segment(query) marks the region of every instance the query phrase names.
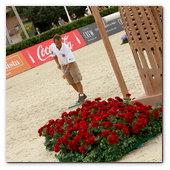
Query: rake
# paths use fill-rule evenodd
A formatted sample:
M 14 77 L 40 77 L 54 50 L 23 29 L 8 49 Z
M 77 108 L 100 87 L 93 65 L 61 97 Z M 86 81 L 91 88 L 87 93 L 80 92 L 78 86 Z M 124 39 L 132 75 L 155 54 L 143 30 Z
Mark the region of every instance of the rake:
M 70 85 L 69 84 L 66 78 L 65 79 L 67 84 L 71 92 L 74 99 L 76 103 L 75 105 L 68 107 L 68 109 L 78 106 L 83 104 L 85 102 L 81 103 L 77 103 L 79 102 L 77 101 L 75 96 Z M 64 70 L 61 70 L 63 74 L 64 74 L 63 71 Z

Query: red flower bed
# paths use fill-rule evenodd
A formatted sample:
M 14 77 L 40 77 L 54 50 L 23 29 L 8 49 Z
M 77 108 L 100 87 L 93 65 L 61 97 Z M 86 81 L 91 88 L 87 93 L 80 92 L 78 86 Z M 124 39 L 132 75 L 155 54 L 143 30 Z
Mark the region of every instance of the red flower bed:
M 109 148 L 114 149 L 115 144 L 119 145 L 123 141 L 130 136 L 137 135 L 144 131 L 148 126 L 148 122 L 152 122 L 158 120 L 162 115 L 162 106 L 157 107 L 157 110 L 153 109 L 150 105 L 145 106 L 139 102 L 135 102 L 134 105 L 129 105 L 130 98 L 131 94 L 126 94 L 127 98 L 122 99 L 119 97 L 111 98 L 101 101 L 101 98 L 97 98 L 93 101 L 88 100 L 83 104 L 81 108 L 77 108 L 75 111 L 65 112 L 61 114 L 61 119 L 49 120 L 49 124 L 45 125 L 38 130 L 39 136 L 44 136 L 46 139 L 46 146 L 50 146 L 49 150 L 53 150 L 56 152 L 64 153 L 73 152 L 77 154 L 85 154 L 91 153 L 96 148 L 100 149 L 105 150 L 105 144 Z M 60 158 L 60 153 L 58 157 L 56 154 L 56 158 Z M 51 144 L 51 140 L 53 143 Z

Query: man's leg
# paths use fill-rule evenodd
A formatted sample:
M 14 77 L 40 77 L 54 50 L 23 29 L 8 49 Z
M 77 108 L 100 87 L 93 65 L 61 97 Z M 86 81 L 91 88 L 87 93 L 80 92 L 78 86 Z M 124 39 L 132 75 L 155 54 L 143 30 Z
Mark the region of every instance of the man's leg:
M 78 92 L 79 92 L 77 85 L 78 84 L 73 83 L 75 84 L 71 84 L 74 89 Z
M 83 87 L 81 83 L 81 82 L 77 83 L 76 83 L 78 90 L 79 93 L 82 94 L 83 94 Z

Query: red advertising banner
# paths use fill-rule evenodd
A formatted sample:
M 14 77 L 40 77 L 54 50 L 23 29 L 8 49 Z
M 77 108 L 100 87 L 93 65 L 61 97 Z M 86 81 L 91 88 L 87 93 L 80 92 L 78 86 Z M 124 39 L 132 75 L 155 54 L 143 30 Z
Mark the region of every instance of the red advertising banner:
M 86 43 L 80 34 L 77 29 L 75 30 L 74 30 L 65 34 L 61 35 L 62 39 L 62 42 L 68 45 L 71 50 L 73 51 L 80 48 L 85 46 L 87 45 Z
M 33 46 L 25 49 L 21 51 L 28 62 L 32 68 L 42 64 L 53 59 L 52 55 L 51 57 L 51 51 L 50 53 L 49 46 L 53 43 L 53 39 L 49 39 L 51 40 L 48 40 Z
M 28 48 L 21 51 L 28 62 L 32 68 L 44 63 L 53 59 L 53 58 L 49 49 L 49 46 L 53 43 L 53 39 L 48 40 L 41 43 Z M 65 34 L 61 35 L 62 39 L 62 42 L 68 45 L 71 50 L 73 51 L 80 48 L 84 46 L 86 46 L 86 44 L 84 40 L 78 31 L 79 30 L 76 30 L 69 32 Z

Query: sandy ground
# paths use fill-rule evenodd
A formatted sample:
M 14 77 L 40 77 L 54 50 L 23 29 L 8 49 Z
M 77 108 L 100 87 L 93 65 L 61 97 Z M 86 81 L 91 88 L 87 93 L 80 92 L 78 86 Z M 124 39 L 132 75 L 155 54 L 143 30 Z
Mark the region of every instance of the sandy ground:
M 77 108 L 68 109 L 68 107 L 75 104 L 74 99 L 67 85 L 65 80 L 62 79 L 61 71 L 57 69 L 56 63 L 52 60 L 44 64 L 10 78 L 6 80 L 6 162 L 59 162 L 54 156 L 54 152 L 46 151 L 44 145 L 44 137 L 39 137 L 37 130 L 51 119 L 55 119 L 60 118 L 60 116 L 64 111 L 68 112 Z M 97 97 L 104 99 L 117 96 L 123 97 L 108 56 L 103 44 L 102 40 L 99 41 L 87 46 L 73 52 L 80 69 L 82 73 L 83 79 L 82 83 L 84 87 L 84 91 L 88 96 L 89 101 Z M 137 97 L 145 92 L 144 91 L 136 66 L 135 62 L 130 49 L 129 44 L 120 45 L 121 43 L 121 36 L 126 33 L 123 31 L 109 37 L 115 53 L 116 57 L 129 92 L 133 97 Z M 118 162 L 162 162 L 162 132 L 142 145 L 143 147 L 135 149 L 122 157 Z

